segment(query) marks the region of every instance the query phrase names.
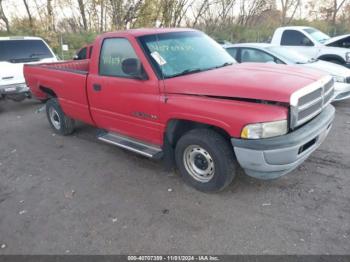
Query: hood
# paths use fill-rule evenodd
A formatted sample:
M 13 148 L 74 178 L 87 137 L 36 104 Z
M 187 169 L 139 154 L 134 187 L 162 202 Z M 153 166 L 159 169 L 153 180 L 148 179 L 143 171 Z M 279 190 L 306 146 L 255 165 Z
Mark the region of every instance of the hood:
M 347 68 L 343 66 L 333 63 L 328 62 L 326 61 L 318 60 L 318 61 L 311 63 L 303 64 L 303 66 L 307 67 L 321 70 L 333 76 L 350 77 L 350 69 Z
M 321 71 L 293 65 L 283 65 L 252 63 L 243 63 L 193 74 L 171 78 L 165 80 L 166 92 L 176 94 L 182 94 L 201 95 L 221 97 L 255 99 L 278 102 L 289 103 L 291 94 L 296 91 L 318 80 L 326 74 Z
M 8 85 L 15 84 L 24 83 L 25 81 L 23 73 L 23 68 L 24 64 L 30 64 L 45 63 L 54 62 L 58 60 L 54 57 L 51 58 L 41 59 L 42 60 L 28 63 L 13 63 L 5 61 L 0 61 L 0 85 Z
M 328 45 L 338 41 L 341 40 L 343 40 L 349 37 L 350 39 L 350 34 L 344 34 L 346 35 L 342 35 L 334 37 L 333 37 L 324 42 L 324 45 Z M 350 43 L 350 40 L 349 41 Z

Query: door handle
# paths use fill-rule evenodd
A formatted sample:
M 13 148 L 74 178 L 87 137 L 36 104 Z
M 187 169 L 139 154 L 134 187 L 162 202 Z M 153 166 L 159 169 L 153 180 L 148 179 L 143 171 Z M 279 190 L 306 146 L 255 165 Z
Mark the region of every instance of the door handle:
M 101 91 L 102 88 L 100 84 L 93 84 L 93 87 L 94 91 Z

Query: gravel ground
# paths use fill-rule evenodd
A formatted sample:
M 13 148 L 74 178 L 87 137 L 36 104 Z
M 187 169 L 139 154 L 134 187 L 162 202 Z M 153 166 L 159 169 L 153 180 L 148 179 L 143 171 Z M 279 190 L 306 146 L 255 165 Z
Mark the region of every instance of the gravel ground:
M 166 172 L 160 162 L 153 161 L 95 140 L 96 129 L 80 124 L 73 136 L 65 137 L 54 135 L 48 123 L 44 112 L 37 112 L 43 105 L 33 100 L 20 103 L 0 101 L 0 254 L 196 254 L 210 253 L 221 254 L 350 254 L 350 101 L 336 103 L 337 115 L 332 131 L 323 145 L 299 168 L 285 177 L 269 182 L 259 181 L 240 174 L 235 183 L 222 193 L 212 194 L 201 193 L 185 185 L 176 173 Z

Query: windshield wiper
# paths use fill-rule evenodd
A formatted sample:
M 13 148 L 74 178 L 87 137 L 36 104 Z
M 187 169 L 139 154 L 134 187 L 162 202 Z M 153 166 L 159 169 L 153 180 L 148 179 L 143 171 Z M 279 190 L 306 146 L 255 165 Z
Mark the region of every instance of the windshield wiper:
M 203 69 L 197 68 L 195 69 L 187 69 L 179 73 L 168 76 L 167 78 L 170 78 L 179 76 L 186 75 L 199 72 L 203 71 Z
M 37 57 L 45 55 L 44 53 L 32 53 L 32 55 L 31 53 L 29 57 L 31 58 L 36 57 Z
M 38 61 L 41 60 L 37 57 L 28 57 L 24 58 L 12 58 L 8 60 L 7 61 L 11 63 L 15 63 L 28 62 Z
M 233 65 L 233 62 L 229 63 L 231 62 L 225 62 L 224 64 L 217 66 L 214 68 L 219 68 L 231 65 Z

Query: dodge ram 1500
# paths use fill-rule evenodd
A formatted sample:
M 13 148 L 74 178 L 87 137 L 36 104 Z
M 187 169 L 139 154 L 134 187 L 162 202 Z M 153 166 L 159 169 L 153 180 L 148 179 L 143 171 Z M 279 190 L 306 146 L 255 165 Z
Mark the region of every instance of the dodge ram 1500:
M 152 158 L 173 159 L 184 180 L 197 189 L 203 191 L 219 191 L 232 182 L 240 165 L 248 175 L 262 179 L 277 178 L 291 171 L 299 165 L 323 142 L 331 127 L 335 111 L 330 102 L 334 95 L 333 78 L 316 70 L 291 66 L 251 64 L 239 64 L 217 43 L 202 32 L 189 29 L 142 29 L 108 33 L 100 36 L 94 41 L 91 59 L 38 65 L 25 65 L 24 70 L 25 79 L 33 94 L 41 99 L 50 98 L 46 105 L 47 117 L 53 129 L 64 136 L 74 131 L 74 120 L 79 120 L 99 128 L 97 139 Z

